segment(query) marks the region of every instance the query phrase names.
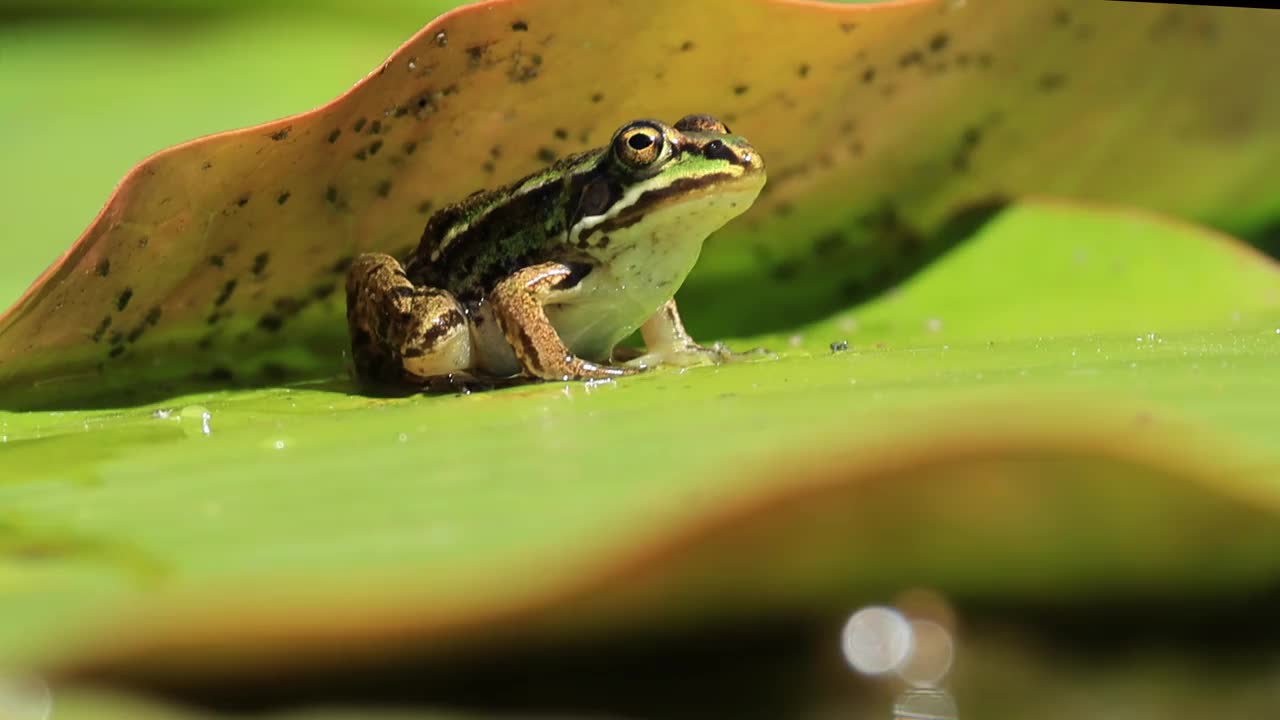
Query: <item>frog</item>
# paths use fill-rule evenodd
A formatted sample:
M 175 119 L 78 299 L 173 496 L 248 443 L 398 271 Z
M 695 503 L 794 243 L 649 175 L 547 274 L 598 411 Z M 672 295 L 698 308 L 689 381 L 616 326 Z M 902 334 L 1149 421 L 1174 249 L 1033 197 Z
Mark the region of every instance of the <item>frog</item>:
M 673 296 L 694 266 L 706 238 L 752 205 L 767 181 L 763 159 L 753 146 L 712 115 L 690 114 L 670 125 L 654 119 L 637 119 L 619 126 L 607 145 L 562 158 L 539 171 L 497 189 L 480 190 L 432 214 L 416 247 L 401 261 L 386 253 L 362 253 L 347 271 L 346 293 L 351 369 L 363 386 L 424 387 L 442 379 L 480 382 L 504 379 L 601 381 L 631 375 L 658 367 L 718 364 L 768 352 L 758 348 L 737 354 L 721 343 L 706 346 L 694 341 L 684 324 Z M 621 344 L 639 330 L 645 351 Z

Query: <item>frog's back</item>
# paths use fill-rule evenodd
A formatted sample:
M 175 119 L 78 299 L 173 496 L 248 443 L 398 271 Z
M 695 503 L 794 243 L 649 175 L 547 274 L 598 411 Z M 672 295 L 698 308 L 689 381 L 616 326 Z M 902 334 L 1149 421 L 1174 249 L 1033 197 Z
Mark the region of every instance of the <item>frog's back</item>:
M 569 197 L 575 184 L 573 178 L 598 166 L 603 150 L 598 149 L 563 158 L 546 168 L 498 189 L 476 191 L 459 202 L 440 208 L 428 221 L 416 251 L 406 264 L 406 270 L 413 282 L 450 290 L 461 298 L 481 297 L 497 280 L 518 268 L 547 259 L 563 242 L 567 228 Z

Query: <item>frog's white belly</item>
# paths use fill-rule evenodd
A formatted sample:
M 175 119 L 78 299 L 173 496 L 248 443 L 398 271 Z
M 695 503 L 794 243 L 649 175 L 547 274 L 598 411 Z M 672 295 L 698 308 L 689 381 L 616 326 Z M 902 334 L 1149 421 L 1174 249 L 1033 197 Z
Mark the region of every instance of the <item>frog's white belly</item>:
M 564 300 L 546 307 L 549 319 L 568 348 L 579 357 L 596 361 L 606 361 L 618 343 L 629 336 L 675 294 L 697 261 L 704 239 L 750 206 L 760 191 L 759 184 L 707 194 L 691 201 L 657 208 L 646 214 L 643 220 L 629 227 L 610 231 L 607 247 L 592 249 L 600 262 Z

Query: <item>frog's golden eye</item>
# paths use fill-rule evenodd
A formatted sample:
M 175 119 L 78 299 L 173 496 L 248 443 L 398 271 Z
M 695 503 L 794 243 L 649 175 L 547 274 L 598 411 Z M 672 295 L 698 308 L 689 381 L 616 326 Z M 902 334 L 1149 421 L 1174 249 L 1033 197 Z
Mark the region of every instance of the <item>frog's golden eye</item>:
M 616 134 L 613 143 L 613 152 L 620 162 L 633 169 L 642 169 L 652 165 L 664 156 L 665 137 L 661 129 L 647 122 L 637 122 L 624 127 Z
M 731 134 L 730 129 L 721 121 L 711 116 L 703 114 L 690 114 L 680 119 L 673 127 L 683 132 L 698 131 L 725 134 Z

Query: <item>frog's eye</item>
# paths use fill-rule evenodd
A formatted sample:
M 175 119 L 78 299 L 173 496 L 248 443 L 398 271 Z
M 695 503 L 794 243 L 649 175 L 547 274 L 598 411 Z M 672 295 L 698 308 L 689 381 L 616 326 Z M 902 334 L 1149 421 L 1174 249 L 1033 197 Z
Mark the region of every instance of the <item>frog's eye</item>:
M 620 162 L 631 169 L 642 169 L 652 165 L 664 156 L 665 139 L 661 130 L 652 124 L 639 122 L 624 127 L 615 136 L 613 143 L 613 152 Z
M 729 128 L 721 121 L 711 116 L 703 114 L 691 114 L 680 119 L 674 126 L 678 130 L 685 132 L 695 131 L 712 132 L 722 134 L 731 134 Z

